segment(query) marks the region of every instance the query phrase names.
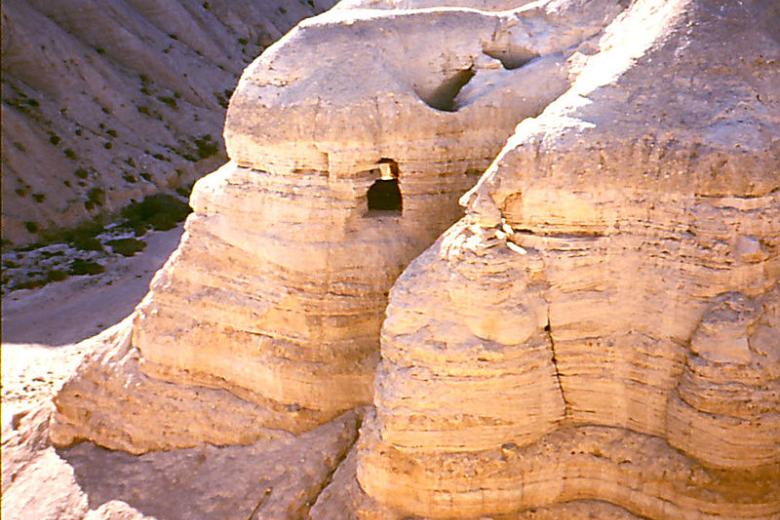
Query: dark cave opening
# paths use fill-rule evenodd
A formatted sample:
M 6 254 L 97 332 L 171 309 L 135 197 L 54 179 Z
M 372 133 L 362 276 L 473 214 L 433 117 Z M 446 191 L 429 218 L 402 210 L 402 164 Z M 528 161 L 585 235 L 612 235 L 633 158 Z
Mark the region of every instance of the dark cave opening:
M 397 177 L 390 179 L 379 179 L 374 182 L 369 189 L 367 195 L 369 212 L 378 211 L 386 212 L 391 211 L 399 213 L 402 211 L 402 198 Z

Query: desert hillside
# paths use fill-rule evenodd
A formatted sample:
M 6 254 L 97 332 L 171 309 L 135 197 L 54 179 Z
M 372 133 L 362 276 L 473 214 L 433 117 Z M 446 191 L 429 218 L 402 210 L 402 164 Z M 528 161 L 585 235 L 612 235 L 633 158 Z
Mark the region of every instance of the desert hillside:
M 132 201 L 160 192 L 188 194 L 192 182 L 225 161 L 222 128 L 229 99 L 244 67 L 301 19 L 328 8 L 332 0 L 80 0 L 2 0 L 2 234 L 4 243 L 23 244 L 37 241 L 54 227 L 69 227 L 104 214 L 112 214 Z

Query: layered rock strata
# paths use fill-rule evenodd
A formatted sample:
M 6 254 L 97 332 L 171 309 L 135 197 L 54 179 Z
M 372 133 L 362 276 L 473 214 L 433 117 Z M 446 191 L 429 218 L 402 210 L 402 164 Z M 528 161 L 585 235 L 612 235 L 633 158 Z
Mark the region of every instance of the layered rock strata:
M 382 333 L 382 358 L 377 375 L 374 417 L 364 426 L 357 466 L 358 482 L 367 494 L 399 517 L 462 518 L 501 515 L 578 500 L 602 500 L 648 518 L 773 518 L 780 514 L 780 325 L 778 321 L 780 260 L 780 45 L 780 12 L 773 2 L 639 1 L 607 28 L 592 56 L 581 56 L 582 69 L 571 89 L 535 119 L 524 121 L 477 186 L 463 200 L 469 214 L 407 268 L 393 288 Z
M 191 200 L 193 208 L 182 243 L 153 281 L 150 293 L 137 310 L 131 343 L 135 364 L 150 380 L 223 390 L 246 402 L 246 407 L 264 407 L 251 426 L 240 421 L 220 443 L 255 438 L 266 428 L 298 433 L 330 420 L 351 407 L 370 402 L 381 326 L 389 288 L 402 269 L 460 215 L 457 200 L 493 158 L 518 121 L 536 114 L 570 86 L 568 56 L 589 42 L 623 7 L 614 1 L 594 0 L 586 2 L 549 2 L 498 12 L 448 8 L 399 10 L 340 9 L 302 23 L 245 71 L 228 110 L 225 136 L 230 162 L 196 184 Z M 171 435 L 164 421 L 149 421 L 145 413 L 130 419 L 106 410 L 91 414 L 84 411 L 115 398 L 111 385 L 89 385 L 95 402 L 83 398 L 90 371 L 86 369 L 59 397 L 53 437 L 63 444 L 82 437 L 133 452 L 216 441 L 208 429 L 181 436 Z M 120 440 L 127 429 L 143 430 L 143 436 Z M 392 192 L 376 202 L 371 191 L 380 188 Z M 103 375 L 107 364 L 93 365 Z M 142 418 L 137 429 L 127 423 Z M 111 420 L 98 423 L 98 414 Z M 357 36 L 364 47 L 353 46 Z
M 134 316 L 134 322 L 88 359 L 58 396 L 49 438 L 60 447 L 84 440 L 133 453 L 194 447 L 177 453 L 267 454 L 271 446 L 320 452 L 315 464 L 285 473 L 280 467 L 296 461 L 271 454 L 269 470 L 245 473 L 292 491 L 241 517 L 400 518 L 774 518 L 780 515 L 780 132 L 780 11 L 773 1 L 641 0 L 632 3 L 540 1 L 502 12 L 500 2 L 471 9 L 368 9 L 359 1 L 300 26 L 246 71 L 230 107 L 225 136 L 232 161 L 196 185 L 185 237 Z M 371 387 L 387 290 L 406 264 L 456 217 L 455 196 L 498 149 L 516 120 L 539 114 L 520 123 L 484 176 L 462 199 L 468 214 L 406 268 L 393 287 L 381 334 L 381 360 Z M 143 500 L 97 486 L 88 496 L 118 497 L 144 515 Z M 355 446 L 355 414 L 341 412 L 372 399 Z M 59 450 L 74 469 L 94 445 Z M 118 468 L 137 460 L 120 454 L 105 464 Z M 148 453 L 145 460 L 166 467 L 165 453 Z M 371 193 L 391 187 L 377 207 Z M 95 508 L 77 496 L 71 508 Z M 122 503 L 106 502 L 104 512 L 123 509 Z M 246 447 L 204 449 L 203 443 Z M 297 50 L 316 48 L 318 60 Z M 365 50 L 348 45 L 359 35 Z

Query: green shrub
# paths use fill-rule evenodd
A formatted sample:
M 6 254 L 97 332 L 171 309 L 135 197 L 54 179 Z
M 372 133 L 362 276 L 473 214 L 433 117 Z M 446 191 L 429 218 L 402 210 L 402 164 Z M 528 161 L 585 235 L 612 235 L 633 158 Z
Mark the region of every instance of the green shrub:
M 45 199 L 45 194 L 41 193 L 34 193 L 33 195 L 32 193 L 32 198 L 38 203 L 42 203 Z
M 116 130 L 112 129 L 109 129 L 105 132 L 109 135 L 115 138 L 119 135 L 118 134 Z
M 16 283 L 13 287 L 14 290 L 23 289 L 33 289 L 41 287 L 45 285 L 44 281 L 40 279 L 31 279 L 24 282 Z
M 91 250 L 96 251 L 103 251 L 104 249 L 102 244 L 97 237 L 84 234 L 73 234 L 72 237 L 67 242 L 80 250 L 87 251 Z
M 56 145 L 60 143 L 61 142 L 61 138 L 56 134 L 51 134 L 49 140 L 51 144 Z
M 65 271 L 53 269 L 48 271 L 45 279 L 49 282 L 62 281 L 66 279 L 68 275 Z
M 36 233 L 39 231 L 39 227 L 37 223 L 32 221 L 26 221 L 24 223 L 26 230 L 30 233 Z
M 103 245 L 97 237 L 104 229 L 101 219 L 94 219 L 96 220 L 86 222 L 73 228 L 67 229 L 56 229 L 50 230 L 45 233 L 43 238 L 46 243 L 67 243 L 76 248 L 83 251 L 104 251 Z
M 146 243 L 144 241 L 133 238 L 126 238 L 122 239 L 117 239 L 108 241 L 107 244 L 111 247 L 114 252 L 127 257 L 133 256 L 137 252 L 143 251 L 146 247 Z
M 77 157 L 76 152 L 72 149 L 67 147 L 64 151 L 65 156 L 74 161 Z
M 172 108 L 177 109 L 178 107 L 176 99 L 172 97 L 168 96 L 159 96 L 157 99 L 162 102 L 171 107 Z
M 151 227 L 157 230 L 166 230 L 174 228 L 180 222 L 184 220 L 191 210 L 188 204 L 175 197 L 165 194 L 157 194 L 145 197 L 143 201 L 130 204 L 122 210 L 122 215 L 127 221 L 126 226 L 135 229 L 139 227 Z
M 75 176 L 81 179 L 86 179 L 88 175 L 88 171 L 86 169 L 82 168 L 78 168 L 74 173 Z
M 69 266 L 68 274 L 73 275 L 96 275 L 104 272 L 105 268 L 100 264 L 96 262 L 80 259 L 76 259 Z
M 214 155 L 218 152 L 219 148 L 218 144 L 212 140 L 212 136 L 207 134 L 199 138 L 195 139 L 195 143 L 198 151 L 198 155 L 201 160 L 205 159 Z
M 87 200 L 93 204 L 98 206 L 102 206 L 105 201 L 105 191 L 101 188 L 97 187 L 93 187 L 88 191 L 87 196 Z

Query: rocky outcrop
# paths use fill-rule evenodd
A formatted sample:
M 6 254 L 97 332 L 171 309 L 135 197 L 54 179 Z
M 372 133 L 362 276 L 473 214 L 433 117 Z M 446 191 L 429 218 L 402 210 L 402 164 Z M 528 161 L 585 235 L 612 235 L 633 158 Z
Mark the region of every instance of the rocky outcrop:
M 606 30 L 591 56 L 576 56 L 583 66 L 571 90 L 549 106 L 539 118 L 524 121 L 483 178 L 464 199 L 469 214 L 405 271 L 393 288 L 382 334 L 382 358 L 376 382 L 376 416 L 364 427 L 357 469 L 358 481 L 369 496 L 400 514 L 444 518 L 504 514 L 576 500 L 603 500 L 649 518 L 769 518 L 780 514 L 780 394 L 777 308 L 780 303 L 780 139 L 778 9 L 771 2 L 734 3 L 694 1 L 638 1 Z
M 613 1 L 595 0 L 583 4 L 537 5 L 499 12 L 452 9 L 366 11 L 342 8 L 303 23 L 246 70 L 231 101 L 224 133 L 231 162 L 197 183 L 190 202 L 194 210 L 181 245 L 152 283 L 151 292 L 138 308 L 131 341 L 133 365 L 151 380 L 192 386 L 208 402 L 204 388 L 218 389 L 247 402 L 246 410 L 264 407 L 250 424 L 238 420 L 220 441 L 210 428 L 177 435 L 151 412 L 132 415 L 106 411 L 119 394 L 88 368 L 56 399 L 59 410 L 52 435 L 61 444 L 81 437 L 131 451 L 191 446 L 200 442 L 235 442 L 261 438 L 264 428 L 299 433 L 330 420 L 349 409 L 370 402 L 387 291 L 406 264 L 429 245 L 460 213 L 457 200 L 496 154 L 518 120 L 535 115 L 570 86 L 566 58 L 596 35 L 623 8 Z M 108 365 L 124 373 L 132 365 L 90 362 L 103 375 Z M 353 49 L 356 32 L 366 44 L 363 52 Z M 147 386 L 142 394 L 158 400 L 160 392 Z M 95 381 L 87 395 L 100 397 L 85 399 L 82 385 Z M 140 432 L 127 440 L 119 440 L 129 430 Z M 101 415 L 85 413 L 100 403 Z M 188 423 L 203 422 L 197 413 Z
M 66 461 L 85 497 L 74 499 L 72 509 L 93 514 L 223 517 L 231 502 L 241 518 L 564 518 L 773 518 L 780 514 L 780 322 L 780 66 L 780 13 L 774 2 L 711 0 L 568 1 L 479 3 L 482 10 L 390 3 L 379 9 L 370 0 L 349 4 L 299 26 L 247 69 L 231 102 L 225 132 L 230 162 L 196 184 L 185 236 L 128 325 L 90 357 L 56 397 L 54 418 L 34 439 Z M 94 467 L 115 469 L 141 486 L 137 461 L 177 479 L 144 486 L 142 497 L 108 485 Z M 191 457 L 236 467 L 232 484 L 213 493 L 225 499 L 210 506 L 208 467 L 200 474 Z M 488 170 L 461 200 L 468 213 L 414 260 L 457 216 L 456 198 L 483 166 Z M 178 492 L 192 499 L 176 511 L 160 505 Z M 198 478 L 181 483 L 177 465 Z M 106 454 L 93 444 L 133 453 Z
M 355 441 L 360 414 L 349 412 L 327 424 L 301 435 L 265 440 L 249 445 L 219 447 L 205 444 L 195 448 L 154 452 L 139 456 L 103 449 L 91 443 L 82 443 L 68 449 L 55 449 L 46 436 L 49 410 L 42 409 L 15 420 L 13 426 L 3 432 L 3 518 L 30 520 L 88 519 L 93 520 L 192 519 L 232 519 L 305 518 L 311 506 Z
M 227 103 L 244 66 L 301 19 L 331 7 L 332 0 L 297 2 L 233 0 L 133 0 L 86 1 L 4 0 L 2 16 L 2 239 L 18 245 L 36 240 L 46 229 L 74 225 L 104 213 L 115 212 L 133 200 L 159 191 L 188 190 L 193 181 L 217 167 L 225 158 L 221 135 Z

